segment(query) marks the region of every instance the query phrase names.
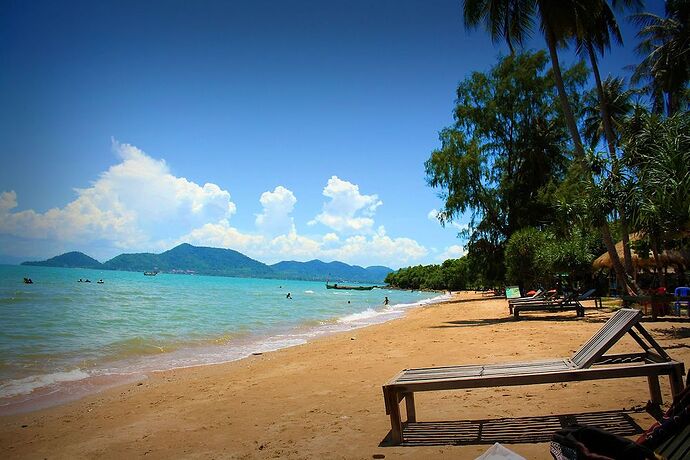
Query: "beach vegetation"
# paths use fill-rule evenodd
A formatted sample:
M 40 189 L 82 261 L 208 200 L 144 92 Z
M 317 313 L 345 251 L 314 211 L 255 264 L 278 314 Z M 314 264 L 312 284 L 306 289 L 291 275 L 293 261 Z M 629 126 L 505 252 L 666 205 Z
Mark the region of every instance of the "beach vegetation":
M 557 100 L 553 75 L 545 69 L 548 59 L 544 51 L 515 54 L 500 58 L 498 64 L 485 73 L 476 72 L 459 84 L 454 114 L 455 124 L 442 130 L 439 136 L 441 147 L 433 152 L 425 164 L 428 185 L 440 190 L 439 196 L 446 202 L 438 217 L 442 224 L 451 221 L 462 213 L 469 212 L 471 216 L 468 253 L 472 258 L 484 261 L 476 267 L 483 279 L 492 284 L 505 278 L 503 252 L 509 236 L 523 227 L 543 227 L 555 218 L 550 193 L 565 176 L 570 159 L 567 146 L 568 134 Z M 580 63 L 563 70 L 564 82 L 572 89 L 582 88 L 588 74 L 584 65 Z
M 598 254 L 608 252 L 621 292 L 640 293 L 632 257 L 636 249 L 647 258 L 650 251 L 659 263 L 656 270 L 661 273 L 661 253 L 670 248 L 683 250 L 690 227 L 690 147 L 688 143 L 688 104 L 690 72 L 689 0 L 667 0 L 665 17 L 639 12 L 642 1 L 607 2 L 603 0 L 552 2 L 537 0 L 464 0 L 463 13 L 466 27 L 484 26 L 494 41 L 505 41 L 511 52 L 487 72 L 475 72 L 458 85 L 453 125 L 440 131 L 440 145 L 425 163 L 426 183 L 437 190 L 445 204 L 438 218 L 443 225 L 469 214 L 470 226 L 459 235 L 467 238 L 467 255 L 461 259 L 468 270 L 463 288 L 498 286 L 514 282 L 527 287 L 552 285 L 557 276 L 567 274 L 570 281 L 593 279 L 591 263 Z M 642 84 L 639 90 L 627 85 L 623 76 L 600 77 L 598 62 L 613 43 L 623 44 L 613 8 L 634 10 L 633 19 L 640 26 L 638 51 L 642 59 L 632 75 L 631 84 Z M 519 47 L 533 32 L 537 23 L 548 51 L 524 52 Z M 441 265 L 415 269 L 416 278 L 434 286 L 443 278 Z M 558 50 L 572 44 L 584 61 L 565 68 L 558 61 Z M 594 87 L 586 91 L 584 85 L 591 71 Z M 623 240 L 621 255 L 616 249 L 616 240 Z M 642 97 L 649 94 L 649 105 Z M 416 279 L 407 273 L 408 282 Z M 388 277 L 395 281 L 397 272 Z

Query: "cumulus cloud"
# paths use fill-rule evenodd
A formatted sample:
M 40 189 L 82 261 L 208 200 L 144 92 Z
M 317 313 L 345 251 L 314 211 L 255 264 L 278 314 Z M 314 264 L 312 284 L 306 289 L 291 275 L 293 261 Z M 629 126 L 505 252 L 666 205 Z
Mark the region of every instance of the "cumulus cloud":
M 427 213 L 427 218 L 432 221 L 438 221 L 438 216 L 439 212 L 438 210 L 434 208 L 435 209 L 430 210 L 428 214 Z
M 62 208 L 54 208 L 42 213 L 31 210 L 15 212 L 18 200 L 15 191 L 5 192 L 0 196 L 0 232 L 18 237 L 86 243 L 98 240 L 110 241 L 114 246 L 125 249 L 142 248 L 152 244 L 151 234 L 160 239 L 176 235 L 183 229 L 190 229 L 207 222 L 228 218 L 237 211 L 229 193 L 215 184 L 207 183 L 202 186 L 183 178 L 172 175 L 165 161 L 153 159 L 134 146 L 113 142 L 113 149 L 121 161 L 107 170 L 87 188 L 75 189 L 77 198 Z
M 14 191 L 0 191 L 0 252 L 19 256 L 48 257 L 67 250 L 81 250 L 104 260 L 120 252 L 152 251 L 159 252 L 183 242 L 199 245 L 235 249 L 264 262 L 271 263 L 286 259 L 305 260 L 317 258 L 327 261 L 338 260 L 357 265 L 386 265 L 398 267 L 420 262 L 429 255 L 429 250 L 411 238 L 388 236 L 383 225 L 374 230 L 374 214 L 382 203 L 376 194 L 361 194 L 358 186 L 335 176 L 330 178 L 322 192 L 328 200 L 314 220 L 330 228 L 326 234 L 298 234 L 292 214 L 298 201 L 293 192 L 281 185 L 260 195 L 262 211 L 255 216 L 256 229 L 247 232 L 231 224 L 230 219 L 238 211 L 228 191 L 215 184 L 207 183 L 202 185 L 174 175 L 164 160 L 152 158 L 135 146 L 113 142 L 113 149 L 119 161 L 101 174 L 87 188 L 75 189 L 76 198 L 63 206 L 40 212 L 33 210 L 19 210 L 19 198 Z
M 373 216 L 376 210 L 382 203 L 376 194 L 366 195 L 361 194 L 357 185 L 341 179 L 332 175 L 323 191 L 323 195 L 331 199 L 324 204 L 322 212 L 316 216 L 310 224 L 320 223 L 336 231 L 352 233 L 357 232 L 365 233 L 370 231 L 374 224 Z
M 448 259 L 457 259 L 463 257 L 466 253 L 464 247 L 459 245 L 451 245 L 444 250 L 437 258 L 437 261 L 442 262 Z
M 255 224 L 260 231 L 265 234 L 272 235 L 288 234 L 295 231 L 294 219 L 290 215 L 294 209 L 297 200 L 292 191 L 282 186 L 278 186 L 272 191 L 263 192 L 259 200 L 263 208 L 262 212 L 256 216 Z

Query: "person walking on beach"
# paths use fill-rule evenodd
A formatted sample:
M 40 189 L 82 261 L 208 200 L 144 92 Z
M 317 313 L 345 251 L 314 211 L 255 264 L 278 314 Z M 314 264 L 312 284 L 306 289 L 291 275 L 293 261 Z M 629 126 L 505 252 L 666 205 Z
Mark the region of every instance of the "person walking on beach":
M 387 296 L 385 296 L 383 304 L 387 306 L 388 304 L 389 306 L 389 300 Z

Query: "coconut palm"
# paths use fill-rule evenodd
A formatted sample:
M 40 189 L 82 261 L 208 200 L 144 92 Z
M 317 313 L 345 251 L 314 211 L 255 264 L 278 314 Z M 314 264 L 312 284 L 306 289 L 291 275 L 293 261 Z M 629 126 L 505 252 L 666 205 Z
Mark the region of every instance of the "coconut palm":
M 665 109 L 669 116 L 679 111 L 687 100 L 688 92 L 687 87 L 690 80 L 690 0 L 666 0 L 666 18 L 647 12 L 633 15 L 633 19 L 641 28 L 637 36 L 642 39 L 636 50 L 643 58 L 642 62 L 637 66 L 632 79 L 633 83 L 646 82 L 645 87 L 652 97 L 653 109 L 654 113 L 662 113 Z
M 620 143 L 620 132 L 626 118 L 631 112 L 634 106 L 632 98 L 636 91 L 625 87 L 625 80 L 621 77 L 613 77 L 609 76 L 602 83 L 603 98 L 610 121 L 612 130 L 614 147 L 618 147 Z M 591 148 L 595 148 L 602 140 L 606 140 L 604 130 L 601 104 L 598 92 L 594 89 L 585 95 L 583 108 L 584 116 L 584 136 Z
M 566 44 L 567 40 L 574 35 L 574 25 L 572 21 L 576 0 L 565 0 L 557 2 L 549 0 L 464 0 L 463 13 L 465 25 L 470 28 L 478 27 L 482 22 L 494 41 L 505 39 L 512 53 L 515 44 L 521 45 L 532 33 L 534 25 L 535 16 L 539 18 L 540 29 L 543 34 L 547 44 L 552 64 L 552 69 L 566 123 L 572 139 L 577 157 L 584 158 L 585 154 L 575 118 L 567 95 L 559 62 L 557 48 Z
M 577 37 L 592 50 L 597 46 L 606 47 L 610 41 L 609 36 L 610 31 L 617 32 L 615 21 L 609 7 L 604 0 L 562 0 L 557 2 L 552 0 L 465 0 L 463 10 L 465 26 L 472 28 L 483 23 L 494 41 L 505 39 L 512 53 L 513 43 L 521 44 L 531 34 L 536 16 L 548 48 L 552 64 L 552 69 L 564 117 L 573 142 L 575 155 L 578 160 L 584 160 L 585 153 L 575 117 L 565 88 L 558 58 L 558 47 L 566 45 L 569 40 Z M 631 291 L 635 290 L 618 255 L 606 218 L 603 214 L 598 219 L 597 226 L 601 233 L 603 241 L 610 255 L 619 283 Z M 583 40 L 591 35 L 591 39 Z

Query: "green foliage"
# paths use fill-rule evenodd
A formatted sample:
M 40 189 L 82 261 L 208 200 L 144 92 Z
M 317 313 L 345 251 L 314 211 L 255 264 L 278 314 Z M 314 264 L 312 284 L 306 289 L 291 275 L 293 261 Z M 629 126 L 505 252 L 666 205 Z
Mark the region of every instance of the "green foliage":
M 441 147 L 433 152 L 425 164 L 427 183 L 440 191 L 439 195 L 445 202 L 439 217 L 442 223 L 452 221 L 467 211 L 471 213 L 471 233 L 468 249 L 469 261 L 477 260 L 478 277 L 489 284 L 502 283 L 505 272 L 503 253 L 506 241 L 515 231 L 528 226 L 541 227 L 555 219 L 551 193 L 566 174 L 568 162 L 568 137 L 555 88 L 554 76 L 546 70 L 547 58 L 544 52 L 528 53 L 505 56 L 487 73 L 476 72 L 459 84 L 454 115 L 456 123 L 440 132 Z M 581 88 L 588 73 L 582 63 L 563 72 L 566 87 L 571 91 Z
M 637 67 L 633 76 L 633 83 L 641 82 L 645 84 L 645 88 L 651 96 L 655 113 L 663 113 L 665 108 L 667 113 L 672 116 L 688 105 L 688 84 L 690 80 L 690 0 L 667 0 L 666 5 L 666 17 L 662 17 L 649 13 L 634 14 L 633 19 L 641 27 L 638 37 L 642 40 L 636 49 L 643 59 Z
M 505 255 L 505 261 L 507 272 L 506 274 L 508 283 L 516 283 L 525 286 L 534 286 L 547 284 L 551 275 L 549 268 L 544 264 L 543 257 L 544 248 L 554 239 L 554 235 L 549 232 L 537 230 L 536 228 L 528 227 L 516 232 L 511 236 L 506 246 Z
M 633 221 L 637 229 L 656 238 L 662 238 L 666 235 L 670 236 L 682 229 L 690 226 L 690 112 L 681 112 L 669 118 L 643 112 L 637 114 L 630 122 L 625 141 L 625 159 L 636 179 L 636 185 L 634 189 L 634 206 Z
M 525 228 L 513 234 L 506 245 L 505 260 L 507 271 L 507 279 L 509 283 L 515 283 L 525 287 L 543 286 L 548 287 L 553 285 L 558 274 L 568 273 L 571 283 L 580 280 L 587 280 L 591 271 L 591 265 L 595 257 L 601 250 L 599 239 L 595 233 L 578 230 L 573 231 L 567 238 L 560 238 L 550 231 L 544 231 L 533 228 Z
M 460 290 L 469 288 L 475 286 L 471 275 L 468 258 L 464 257 L 459 259 L 451 259 L 447 260 L 440 265 L 413 266 L 401 269 L 395 272 L 388 274 L 385 281 L 390 285 L 404 289 Z

